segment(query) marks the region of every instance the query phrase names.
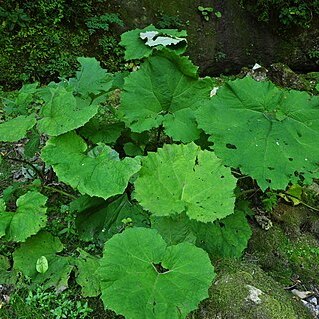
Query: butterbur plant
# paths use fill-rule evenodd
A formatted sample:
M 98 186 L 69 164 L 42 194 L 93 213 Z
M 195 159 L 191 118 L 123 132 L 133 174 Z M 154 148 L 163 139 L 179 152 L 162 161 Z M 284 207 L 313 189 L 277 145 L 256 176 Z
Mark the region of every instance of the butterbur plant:
M 16 209 L 8 209 L 4 200 L 0 200 L 0 236 L 7 242 L 16 242 L 11 273 L 20 271 L 31 279 L 32 283 L 41 283 L 45 289 L 52 287 L 59 291 L 66 289 L 71 273 L 82 288 L 82 295 L 86 297 L 101 296 L 105 307 L 129 319 L 183 319 L 208 295 L 208 289 L 215 278 L 214 261 L 226 257 L 240 258 L 252 233 L 246 217 L 249 210 L 235 195 L 238 171 L 255 179 L 261 190 L 283 190 L 293 183 L 306 184 L 318 176 L 319 98 L 303 92 L 282 90 L 269 82 L 257 82 L 249 77 L 227 82 L 218 89 L 216 95 L 209 94 L 216 85 L 212 79 L 199 77 L 196 66 L 183 53 L 186 47 L 185 32 L 167 29 L 161 30 L 150 26 L 124 33 L 122 38 L 127 60 L 139 59 L 141 64 L 137 71 L 116 77 L 101 68 L 95 58 L 79 58 L 80 69 L 73 78 L 32 90 L 32 95 L 43 102 L 36 108 L 30 108 L 30 99 L 24 98 L 24 114 L 6 115 L 7 121 L 0 124 L 0 141 L 10 143 L 24 139 L 32 129 L 46 142 L 41 151 L 41 160 L 53 169 L 59 182 L 73 188 L 77 198 L 69 204 L 70 211 L 77 216 L 75 221 L 77 241 L 85 246 L 94 244 L 103 249 L 103 256 L 90 254 L 80 247 L 70 255 L 63 252 L 68 248 L 47 226 L 50 221 L 46 207 L 47 198 L 39 191 L 29 191 L 17 200 Z M 111 105 L 110 96 L 120 94 L 120 105 Z M 202 136 L 208 136 L 209 142 L 203 140 Z M 9 161 L 4 154 L 2 161 Z

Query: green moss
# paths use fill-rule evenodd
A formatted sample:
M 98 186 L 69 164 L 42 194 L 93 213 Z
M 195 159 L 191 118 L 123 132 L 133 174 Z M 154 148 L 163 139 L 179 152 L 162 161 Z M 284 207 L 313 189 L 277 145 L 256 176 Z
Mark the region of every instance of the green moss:
M 312 318 L 303 305 L 292 298 L 292 295 L 284 291 L 282 287 L 266 274 L 257 266 L 246 262 L 232 261 L 223 261 L 217 268 L 218 276 L 210 291 L 211 296 L 207 301 L 203 303 L 199 310 L 192 314 L 189 318 L 196 319 L 211 319 L 215 318 L 232 319 L 300 319 Z
M 300 227 L 302 218 L 299 214 L 293 218 L 293 214 L 289 218 L 290 228 L 285 223 L 286 233 L 277 225 L 266 231 L 259 228 L 254 228 L 254 233 L 250 241 L 248 252 L 249 256 L 258 263 L 263 270 L 266 271 L 276 280 L 287 286 L 291 285 L 294 280 L 298 278 L 304 283 L 309 286 L 312 284 L 317 285 L 319 284 L 318 274 L 319 270 L 319 246 L 315 237 L 310 233 L 302 233 Z

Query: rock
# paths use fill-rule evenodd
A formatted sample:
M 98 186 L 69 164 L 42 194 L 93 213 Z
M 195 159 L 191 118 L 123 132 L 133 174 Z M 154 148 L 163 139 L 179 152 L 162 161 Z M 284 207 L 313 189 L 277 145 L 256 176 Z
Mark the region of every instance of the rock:
M 297 74 L 293 71 L 286 65 L 282 63 L 274 63 L 269 66 L 269 71 L 268 75 L 269 79 L 278 85 L 283 86 L 281 87 L 289 88 L 297 90 L 304 90 L 308 91 L 312 89 L 311 84 L 306 80 L 302 77 Z
M 188 319 L 215 319 L 219 318 L 224 319 L 308 319 L 312 318 L 310 312 L 304 307 L 300 301 L 294 299 L 292 294 L 284 290 L 282 286 L 275 281 L 257 266 L 246 262 L 233 261 L 228 260 L 217 266 L 217 271 L 218 275 L 217 279 L 210 289 L 210 298 L 201 304 L 199 310 L 191 314 Z

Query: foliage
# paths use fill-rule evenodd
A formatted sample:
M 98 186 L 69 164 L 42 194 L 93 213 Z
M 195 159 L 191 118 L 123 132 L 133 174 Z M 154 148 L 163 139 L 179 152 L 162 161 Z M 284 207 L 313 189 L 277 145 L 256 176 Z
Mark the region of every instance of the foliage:
M 14 88 L 27 81 L 39 81 L 47 84 L 51 79 L 56 80 L 59 76 L 68 78 L 76 67 L 76 57 L 80 55 L 90 55 L 92 46 L 96 47 L 95 53 L 113 72 L 118 67 L 121 60 L 122 52 L 118 44 L 118 40 L 112 30 L 115 25 L 123 26 L 123 22 L 117 14 L 105 12 L 105 6 L 102 6 L 99 0 L 70 0 L 46 1 L 42 0 L 28 1 L 12 1 L 6 0 L 1 2 L 0 9 L 0 45 L 3 49 L 0 59 L 0 83 L 6 87 L 10 86 Z M 102 38 L 112 44 L 113 50 L 109 49 L 107 53 L 99 44 Z
M 283 25 L 287 27 L 298 26 L 305 28 L 309 28 L 313 20 L 319 13 L 319 1 L 317 0 L 312 1 L 302 0 L 259 0 L 255 1 L 249 0 L 240 0 L 241 5 L 247 10 L 253 14 L 257 17 L 259 21 L 269 22 L 274 20 L 279 22 Z
M 1 215 L 0 232 L 4 243 L 1 247 L 1 281 L 15 283 L 20 272 L 29 279 L 32 287 L 40 283 L 44 290 L 52 288 L 60 292 L 68 288 L 70 278 L 79 285 L 83 296 L 97 296 L 101 293 L 105 308 L 111 309 L 130 318 L 185 318 L 207 294 L 208 289 L 214 277 L 213 263 L 220 258 L 240 257 L 247 245 L 251 232 L 247 217 L 251 212 L 247 203 L 236 197 L 242 197 L 252 190 L 241 189 L 243 177 L 248 177 L 254 192 L 281 190 L 291 196 L 295 194 L 289 184 L 294 183 L 305 184 L 318 176 L 318 97 L 302 92 L 279 89 L 269 82 L 257 82 L 250 78 L 227 80 L 219 89 L 211 78 L 199 78 L 196 67 L 186 56 L 181 56 L 182 50 L 170 50 L 162 44 L 177 40 L 177 30 L 136 30 L 123 36 L 131 58 L 133 53 L 145 60 L 137 71 L 111 75 L 93 58 L 79 58 L 80 66 L 74 77 L 40 87 L 36 83 L 23 87 L 13 99 L 7 100 L 0 129 L 6 151 L 1 152 L 1 167 L 13 161 L 31 167 L 40 180 L 18 183 L 4 191 L 0 204 Z M 21 150 L 28 143 L 39 145 L 40 149 L 30 145 L 26 157 Z M 162 42 L 158 48 L 149 45 L 149 40 Z M 236 189 L 235 176 L 240 176 L 240 181 Z M 7 256 L 13 260 L 11 268 Z M 57 196 L 63 200 L 57 204 Z
M 209 93 L 213 82 L 209 78 L 199 79 L 197 73 L 197 69 L 186 57 L 180 58 L 175 55 L 164 53 L 160 53 L 151 57 L 143 63 L 140 69 L 136 72 L 130 74 L 125 80 L 124 92 L 121 98 L 121 105 L 120 109 L 123 114 L 123 118 L 126 124 L 135 132 L 141 132 L 162 126 L 167 135 L 178 141 L 189 142 L 199 138 L 200 132 L 197 127 L 195 120 L 194 112 L 203 101 L 209 99 Z M 172 74 L 168 79 L 167 74 Z
M 123 27 L 124 25 L 123 21 L 120 18 L 118 14 L 112 13 L 108 13 L 100 16 L 95 16 L 88 19 L 87 18 L 86 25 L 90 33 L 91 34 L 92 34 L 100 30 L 103 30 L 108 31 L 110 27 L 111 24 L 116 24 Z
M 221 18 L 222 16 L 221 12 L 217 10 L 212 7 L 208 7 L 198 6 L 198 9 L 202 16 L 205 20 L 205 21 L 209 21 L 210 20 L 210 16 L 213 12 L 217 18 Z
M 215 275 L 214 271 L 207 254 L 200 249 L 188 243 L 183 243 L 169 247 L 156 231 L 143 228 L 127 229 L 123 234 L 116 235 L 106 243 L 100 269 L 102 296 L 105 305 L 128 318 L 136 319 L 143 318 L 166 319 L 168 315 L 171 319 L 184 318 L 192 310 L 196 309 L 198 302 L 208 296 L 208 289 Z

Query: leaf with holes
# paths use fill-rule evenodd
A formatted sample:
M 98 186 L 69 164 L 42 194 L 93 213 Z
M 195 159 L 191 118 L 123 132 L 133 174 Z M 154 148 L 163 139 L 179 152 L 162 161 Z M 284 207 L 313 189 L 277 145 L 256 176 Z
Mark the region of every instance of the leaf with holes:
M 162 53 L 148 59 L 141 67 L 138 71 L 131 73 L 125 80 L 124 90 L 121 97 L 121 103 L 120 110 L 123 114 L 123 119 L 133 132 L 143 132 L 163 125 L 166 134 L 177 141 L 188 142 L 198 139 L 200 135 L 200 131 L 197 127 L 194 112 L 202 102 L 209 99 L 210 92 L 213 85 L 211 79 L 207 78 L 198 80 L 197 69 L 186 57 L 179 57 L 175 55 L 166 53 Z
M 187 145 L 166 145 L 155 153 L 149 153 L 148 156 L 142 159 L 142 167 L 138 177 L 135 183 L 135 197 L 144 209 L 149 210 L 154 216 L 166 216 L 185 213 L 189 218 L 204 222 L 211 222 L 217 219 L 223 218 L 233 213 L 235 197 L 233 192 L 236 184 L 236 180 L 231 174 L 230 169 L 223 166 L 218 158 L 212 152 L 206 151 L 201 151 L 199 147 L 192 143 Z
M 245 78 L 229 82 L 219 89 L 216 95 L 198 110 L 197 119 L 199 126 L 207 133 L 212 135 L 213 147 L 216 155 L 223 159 L 224 163 L 233 167 L 240 168 L 243 173 L 249 175 L 255 179 L 263 191 L 268 187 L 272 189 L 285 189 L 289 182 L 296 183 L 301 179 L 310 182 L 312 178 L 319 175 L 319 168 L 318 164 L 319 154 L 318 142 L 319 138 L 319 97 L 309 96 L 306 92 L 281 90 L 270 82 L 257 82 L 250 78 Z
M 192 224 L 193 232 L 197 236 L 196 245 L 207 251 L 214 259 L 225 258 L 236 258 L 240 257 L 245 249 L 252 234 L 251 229 L 244 212 L 240 211 L 235 211 L 235 213 L 213 223 L 206 224 L 197 222 Z
M 15 118 L 0 124 L 0 141 L 5 142 L 15 142 L 25 137 L 26 137 L 27 131 L 31 129 L 36 123 L 35 115 L 31 115 L 27 116 L 22 115 Z
M 83 194 L 100 197 L 106 199 L 112 196 L 123 193 L 128 183 L 131 176 L 139 171 L 140 167 L 140 160 L 135 158 L 127 158 L 120 160 L 117 152 L 104 144 L 100 144 L 87 153 L 87 146 L 83 139 L 74 132 L 70 132 L 58 137 L 51 138 L 43 149 L 41 155 L 42 159 L 48 164 L 52 166 L 60 180 L 79 190 Z
M 9 212 L 5 211 L 3 204 L 0 204 L 0 237 L 5 236 L 6 241 L 12 241 L 19 242 L 24 241 L 30 236 L 35 234 L 46 225 L 47 218 L 46 213 L 46 209 L 45 205 L 47 200 L 47 197 L 35 191 L 30 191 L 19 198 L 16 203 L 17 207 L 16 212 Z
M 141 59 L 147 57 L 151 55 L 154 49 L 160 49 L 165 48 L 173 51 L 177 53 L 177 54 L 181 54 L 185 52 L 187 46 L 187 42 L 185 38 L 187 36 L 187 32 L 185 30 L 179 31 L 175 29 L 158 29 L 151 24 L 143 29 L 137 29 L 125 32 L 121 36 L 121 40 L 120 44 L 125 47 L 125 59 L 128 60 L 137 59 Z M 157 37 L 166 39 L 159 41 Z M 175 45 L 180 44 L 177 46 Z
M 208 297 L 208 289 L 215 276 L 214 269 L 210 262 L 208 255 L 202 250 L 189 243 L 184 243 L 168 247 L 165 242 L 155 230 L 143 228 L 131 228 L 113 237 L 105 244 L 104 253 L 100 263 L 101 267 L 99 271 L 101 283 L 102 299 L 106 308 L 111 309 L 129 319 L 139 319 L 143 318 L 152 319 L 178 319 L 185 318 L 188 313 L 196 308 L 199 302 Z
M 56 88 L 47 87 L 43 92 L 43 96 L 45 103 L 41 111 L 41 118 L 38 123 L 38 129 L 43 133 L 53 136 L 57 136 L 80 127 L 89 121 L 98 111 L 98 104 L 91 101 L 91 99 L 84 99 L 74 96 L 73 92 L 61 86 L 57 86 Z

